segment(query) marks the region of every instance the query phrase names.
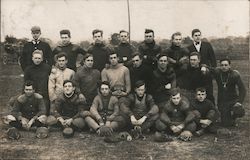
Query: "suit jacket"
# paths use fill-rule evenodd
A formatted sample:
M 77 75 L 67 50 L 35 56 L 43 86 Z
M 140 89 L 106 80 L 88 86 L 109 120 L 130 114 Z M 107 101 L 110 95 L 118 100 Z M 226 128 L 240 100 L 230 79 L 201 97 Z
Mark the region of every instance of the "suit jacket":
M 210 43 L 208 42 L 201 42 L 201 44 L 200 53 L 199 51 L 201 58 L 201 64 L 205 64 L 211 67 L 212 65 L 212 67 L 216 67 L 216 60 L 215 56 L 214 51 Z M 188 46 L 188 49 L 190 53 L 194 52 L 198 52 L 195 47 L 194 44 L 190 44 L 192 45 Z

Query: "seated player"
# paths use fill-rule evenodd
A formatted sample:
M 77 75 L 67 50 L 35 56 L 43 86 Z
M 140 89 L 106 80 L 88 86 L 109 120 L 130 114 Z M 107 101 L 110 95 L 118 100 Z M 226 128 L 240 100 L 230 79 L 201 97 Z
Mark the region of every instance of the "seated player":
M 140 137 L 144 138 L 143 133 L 144 133 L 150 129 L 155 123 L 159 115 L 158 114 L 159 110 L 157 105 L 155 104 L 153 99 L 151 95 L 145 93 L 146 91 L 145 83 L 142 81 L 137 81 L 135 84 L 135 93 L 131 93 L 128 97 L 124 97 L 120 99 L 120 106 L 121 110 L 126 116 L 130 126 L 129 127 L 134 129 L 131 130 L 134 137 L 135 138 L 140 138 Z
M 195 115 L 192 113 L 190 105 L 188 99 L 183 96 L 181 96 L 180 90 L 175 88 L 172 91 L 170 99 L 163 107 L 160 117 L 157 121 L 156 124 L 156 129 L 161 132 L 162 132 L 162 135 L 165 131 L 168 134 L 172 134 L 177 136 L 182 140 L 186 141 L 190 140 L 193 135 L 192 133 L 196 130 L 196 125 L 194 121 Z
M 24 85 L 24 93 L 15 98 L 13 97 L 10 102 L 10 105 L 13 105 L 12 108 L 11 114 L 4 117 L 4 122 L 8 124 L 13 127 L 20 129 L 31 130 L 31 126 L 33 130 L 38 128 L 36 127 L 45 127 L 46 125 L 46 118 L 47 120 L 46 112 L 46 108 L 44 103 L 43 98 L 40 94 L 36 93 L 35 92 L 32 81 L 26 81 Z
M 91 107 L 90 110 L 91 115 L 86 117 L 85 120 L 88 125 L 91 129 L 95 130 L 98 135 L 103 136 L 111 136 L 113 131 L 117 131 L 121 129 L 125 126 L 125 120 L 119 113 L 118 99 L 114 96 L 111 95 L 111 93 L 110 86 L 108 82 L 105 81 L 101 83 L 99 87 L 99 91 L 100 93 L 95 97 Z
M 84 120 L 85 116 L 89 114 L 89 112 L 88 111 L 84 111 L 86 103 L 86 102 L 79 98 L 79 93 L 75 93 L 75 84 L 70 80 L 65 80 L 63 84 L 63 95 L 62 95 L 56 99 L 52 106 L 52 113 L 53 114 L 48 117 L 48 125 L 52 126 L 54 125 L 58 125 L 63 128 L 63 134 L 65 138 L 68 138 L 73 136 L 75 130 L 80 130 L 84 129 L 86 125 Z
M 194 133 L 198 136 L 199 136 L 203 135 L 205 131 L 212 133 L 216 133 L 216 130 L 214 126 L 214 122 L 215 122 L 217 117 L 217 113 L 216 109 L 214 105 L 210 100 L 206 98 L 207 94 L 206 93 L 206 89 L 204 88 L 197 88 L 196 91 L 196 95 L 195 99 L 191 104 L 194 111 L 193 111 L 196 116 L 197 131 Z

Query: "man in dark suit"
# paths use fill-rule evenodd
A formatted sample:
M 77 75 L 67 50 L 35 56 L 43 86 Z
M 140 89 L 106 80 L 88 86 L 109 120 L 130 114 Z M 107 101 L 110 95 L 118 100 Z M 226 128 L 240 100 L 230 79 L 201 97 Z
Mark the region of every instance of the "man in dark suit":
M 210 67 L 216 67 L 216 60 L 214 51 L 210 43 L 208 42 L 201 41 L 201 31 L 198 29 L 193 29 L 192 31 L 193 45 L 192 43 L 189 47 L 188 45 L 188 49 L 191 55 L 192 52 L 198 52 L 200 55 L 200 65 L 202 65 L 204 64 Z M 206 89 L 210 91 L 213 91 L 213 84 L 212 80 L 213 79 L 209 80 L 208 85 Z M 213 102 L 214 104 L 214 100 L 212 100 Z M 211 96 L 213 96 L 212 94 Z
M 26 67 L 33 64 L 32 57 L 32 53 L 36 50 L 42 50 L 43 54 L 43 61 L 51 66 L 52 64 L 52 52 L 51 48 L 48 43 L 41 41 L 39 38 L 41 34 L 41 30 L 39 26 L 34 26 L 31 28 L 31 32 L 33 39 L 32 41 L 28 42 L 24 45 L 22 55 L 21 53 L 20 61 L 21 67 L 23 71 L 27 68 Z
M 193 29 L 192 31 L 193 45 L 192 43 L 189 47 L 188 45 L 188 49 L 190 53 L 195 52 L 196 52 L 200 53 L 201 61 L 200 63 L 203 64 L 205 64 L 211 67 L 216 67 L 216 60 L 215 56 L 214 51 L 210 43 L 208 42 L 201 41 L 201 31 L 198 29 Z

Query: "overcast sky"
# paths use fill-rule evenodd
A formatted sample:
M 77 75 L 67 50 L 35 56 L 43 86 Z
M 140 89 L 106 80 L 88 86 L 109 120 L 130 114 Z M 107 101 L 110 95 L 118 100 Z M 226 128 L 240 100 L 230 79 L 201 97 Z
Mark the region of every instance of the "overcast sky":
M 75 42 L 82 40 L 90 40 L 92 36 L 91 34 L 92 30 L 98 28 L 104 30 L 104 38 L 107 39 L 112 33 L 117 32 L 122 29 L 128 30 L 128 24 L 127 1 L 125 0 L 75 0 L 1 0 L 1 40 L 7 35 L 12 35 L 18 38 L 26 37 L 31 39 L 30 28 L 34 25 L 39 25 L 42 30 L 42 36 L 55 41 L 59 41 L 59 31 L 62 29 L 70 29 L 72 33 L 72 41 Z M 197 28 L 201 30 L 204 37 L 209 37 L 214 36 L 218 37 L 235 36 L 246 36 L 249 31 L 249 0 L 203 0 L 181 0 L 177 1 L 171 0 L 130 0 L 131 26 L 131 39 L 136 40 L 143 40 L 143 36 L 145 28 L 150 28 L 154 30 L 156 38 L 170 38 L 171 34 L 177 31 L 183 32 L 183 36 L 190 36 L 192 29 Z

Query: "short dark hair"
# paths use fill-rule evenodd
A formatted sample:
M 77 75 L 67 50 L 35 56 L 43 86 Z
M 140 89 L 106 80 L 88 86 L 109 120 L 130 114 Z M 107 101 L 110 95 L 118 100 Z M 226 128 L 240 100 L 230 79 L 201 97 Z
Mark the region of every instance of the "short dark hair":
M 110 88 L 111 87 L 109 82 L 107 81 L 103 81 L 99 83 L 99 89 L 100 89 L 102 85 L 106 85 Z
M 64 80 L 63 82 L 63 86 L 67 83 L 71 83 L 73 87 L 75 87 L 75 83 L 71 80 Z
M 62 57 L 65 57 L 66 61 L 68 59 L 67 56 L 68 55 L 64 52 L 58 52 L 60 53 L 56 54 L 56 59 L 58 59 Z
M 172 34 L 171 39 L 173 40 L 175 36 L 182 36 L 181 32 L 176 32 Z
M 34 85 L 33 81 L 29 80 L 27 80 L 24 82 L 24 86 L 32 86 L 34 89 Z
M 141 53 L 137 52 L 136 52 L 132 54 L 131 57 L 132 58 L 136 57 L 134 56 L 139 56 L 140 59 L 143 59 L 143 55 Z
M 200 54 L 197 52 L 191 52 L 189 56 L 189 57 L 193 56 L 197 56 L 199 60 L 200 58 Z
M 158 61 L 161 57 L 166 56 L 168 58 L 167 54 L 163 53 L 161 53 L 156 57 Z
M 143 80 L 139 80 L 137 81 L 136 81 L 135 85 L 135 89 L 140 87 L 146 84 L 145 83 Z
M 154 31 L 151 29 L 145 29 L 145 33 L 144 31 L 145 34 L 150 33 L 152 32 L 154 36 Z
M 192 32 L 192 37 L 196 32 L 200 32 L 200 33 L 202 32 L 198 29 L 193 29 Z
M 103 35 L 103 31 L 98 29 L 96 29 L 92 31 L 92 35 L 95 36 L 93 35 L 99 32 L 100 32 L 102 37 Z
M 203 87 L 198 87 L 200 88 L 196 88 L 195 92 L 196 90 L 196 94 L 198 91 L 202 92 L 206 92 L 206 89 Z
M 227 57 L 226 58 L 222 58 L 220 61 L 220 63 L 223 61 L 228 61 L 229 64 L 231 64 L 231 60 Z
M 129 32 L 125 30 L 120 30 L 119 34 L 122 34 L 120 33 L 124 32 L 128 34 L 129 34 Z
M 83 56 L 83 60 L 84 62 L 87 58 L 92 57 L 93 57 L 93 55 L 89 53 L 87 53 Z
M 60 31 L 60 35 L 65 34 L 67 34 L 70 38 L 71 36 L 71 34 L 69 30 L 67 29 L 62 30 Z
M 175 88 L 171 89 L 171 96 L 174 96 L 178 94 L 181 94 L 181 92 L 179 88 Z

